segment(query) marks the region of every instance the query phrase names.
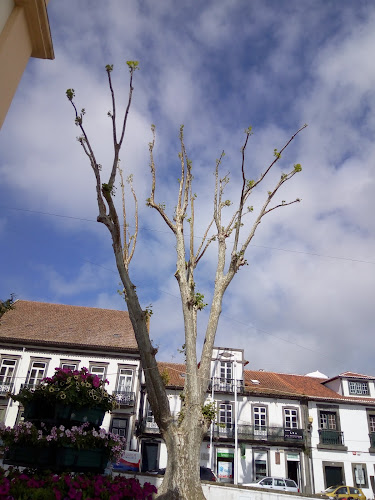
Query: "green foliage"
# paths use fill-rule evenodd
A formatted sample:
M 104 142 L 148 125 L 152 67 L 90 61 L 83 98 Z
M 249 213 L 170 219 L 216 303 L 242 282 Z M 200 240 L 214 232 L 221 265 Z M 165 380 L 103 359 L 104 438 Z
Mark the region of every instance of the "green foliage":
M 11 294 L 9 299 L 8 299 L 4 301 L 0 300 L 0 318 L 8 311 L 14 309 L 14 305 L 15 295 L 13 294 Z
M 177 350 L 180 354 L 184 354 L 186 357 L 186 344 L 183 344 L 181 348 L 182 349 L 177 349 Z
M 139 69 L 139 61 L 126 61 L 127 66 L 128 64 L 129 70 L 130 72 L 134 71 L 138 69 Z
M 110 185 L 106 183 L 102 183 L 102 191 L 104 195 L 107 194 L 109 194 L 113 196 L 115 195 L 115 186 L 110 186 Z
M 166 369 L 165 369 L 160 373 L 163 382 L 166 387 L 169 384 L 170 380 L 170 376 Z
M 196 292 L 194 296 L 193 303 L 193 305 L 197 308 L 195 309 L 201 310 L 205 308 L 208 304 L 204 302 L 204 295 L 198 292 Z
M 295 164 L 294 167 L 294 171 L 296 172 L 300 172 L 302 171 L 302 167 L 301 164 Z
M 75 96 L 75 92 L 74 89 L 67 89 L 66 94 L 67 97 L 71 102 Z
M 248 136 L 253 135 L 252 128 L 252 126 L 250 126 L 246 129 L 245 130 L 245 134 L 250 135 Z
M 148 319 L 153 315 L 152 304 L 147 305 L 144 311 L 145 318 Z
M 214 421 L 216 416 L 216 406 L 215 402 L 212 401 L 212 402 L 206 404 L 202 406 L 202 412 L 204 419 L 209 421 L 210 422 Z
M 249 188 L 249 189 L 253 187 L 255 183 L 255 181 L 253 180 L 248 180 L 247 183 L 247 188 Z
M 105 67 L 106 71 L 109 73 L 113 71 L 113 64 L 111 65 L 107 64 Z
M 274 150 L 274 155 L 277 159 L 281 158 L 281 152 L 280 154 L 276 148 Z

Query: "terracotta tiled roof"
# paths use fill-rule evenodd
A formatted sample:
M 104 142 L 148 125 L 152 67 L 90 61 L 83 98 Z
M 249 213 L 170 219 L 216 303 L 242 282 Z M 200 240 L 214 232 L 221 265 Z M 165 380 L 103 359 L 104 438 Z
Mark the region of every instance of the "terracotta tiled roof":
M 343 402 L 350 402 L 371 404 L 375 404 L 375 399 L 371 398 L 346 397 L 339 394 L 324 385 L 327 379 L 300 375 L 283 374 L 271 372 L 244 370 L 244 377 L 245 393 L 252 395 L 279 397 L 304 398 L 320 400 L 339 400 Z M 158 363 L 160 373 L 167 371 L 169 378 L 168 386 L 173 386 L 183 388 L 185 378 L 180 376 L 181 373 L 185 375 L 186 369 L 185 365 L 170 363 Z
M 113 310 L 56 304 L 17 300 L 14 309 L 8 312 L 1 318 L 0 335 L 0 342 L 9 341 L 20 343 L 29 343 L 65 345 L 107 348 L 117 348 L 123 350 L 138 350 L 132 326 L 127 312 Z
M 168 373 L 168 381 L 167 386 L 182 387 L 184 386 L 184 382 L 185 378 L 184 376 L 186 373 L 186 366 L 182 364 L 172 363 L 160 362 L 158 363 L 159 373 Z
M 328 382 L 334 380 L 340 377 L 347 378 L 363 379 L 370 380 L 374 380 L 375 378 L 374 376 L 372 376 L 350 372 L 349 371 L 347 372 L 341 373 L 340 375 L 333 377 L 325 381 Z

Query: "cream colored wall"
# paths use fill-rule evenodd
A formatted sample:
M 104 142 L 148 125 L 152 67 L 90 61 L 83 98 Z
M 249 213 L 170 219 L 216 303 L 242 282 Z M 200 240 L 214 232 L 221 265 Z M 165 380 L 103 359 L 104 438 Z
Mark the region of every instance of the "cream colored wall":
M 46 58 L 53 59 L 54 55 L 46 7 L 44 0 L 19 0 L 15 2 L 8 0 L 1 0 L 2 4 L 0 12 L 0 21 L 3 25 L 0 34 L 0 65 L 1 69 L 0 86 L 0 128 L 3 123 L 25 68 L 30 57 Z
M 3 29 L 13 9 L 14 5 L 14 0 L 1 0 L 0 5 L 0 34 Z

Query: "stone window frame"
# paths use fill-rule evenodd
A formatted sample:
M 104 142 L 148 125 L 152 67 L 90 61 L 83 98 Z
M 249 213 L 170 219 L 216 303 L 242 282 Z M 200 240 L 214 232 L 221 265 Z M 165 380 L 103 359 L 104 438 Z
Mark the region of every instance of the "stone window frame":
M 321 413 L 334 413 L 336 421 L 336 428 L 335 430 L 341 433 L 342 432 L 340 418 L 340 409 L 339 405 L 335 404 L 318 404 L 316 405 L 318 412 L 318 430 L 322 429 L 320 426 L 320 419 Z M 347 446 L 339 444 L 338 445 L 334 444 L 323 444 L 319 442 L 317 445 L 317 448 L 322 449 L 336 449 L 338 450 L 347 451 Z
M 327 487 L 325 468 L 328 467 L 339 467 L 342 469 L 343 485 L 347 484 L 346 483 L 345 472 L 345 466 L 344 462 L 336 462 L 322 461 L 323 474 L 324 484 L 324 488 L 325 490 L 328 486 Z
M 368 488 L 369 486 L 366 463 L 352 463 L 351 465 L 352 471 L 353 483 L 354 487 L 363 489 L 364 488 Z M 363 484 L 359 484 L 356 479 L 356 476 L 355 471 L 357 466 L 361 466 L 364 472 L 364 477 L 365 483 Z
M 348 380 L 348 387 L 349 395 L 352 396 L 370 396 L 370 393 L 369 384 L 367 380 Z M 363 392 L 363 390 L 362 389 L 359 393 L 357 390 L 350 390 L 354 387 L 352 386 L 356 387 L 361 386 L 362 388 L 366 387 L 367 392 Z
M 296 406 L 287 405 L 289 406 L 283 406 L 283 426 L 285 430 L 285 428 L 292 429 L 299 429 L 301 428 L 300 421 L 300 412 L 298 407 Z M 295 427 L 287 427 L 286 424 L 286 419 L 285 410 L 291 410 L 296 411 L 297 419 L 297 426 Z

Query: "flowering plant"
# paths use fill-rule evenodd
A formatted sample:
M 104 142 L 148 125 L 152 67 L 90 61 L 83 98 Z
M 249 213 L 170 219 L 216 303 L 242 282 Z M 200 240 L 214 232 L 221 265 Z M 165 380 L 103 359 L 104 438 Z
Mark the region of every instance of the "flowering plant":
M 89 424 L 85 423 L 80 426 L 74 426 L 70 428 L 65 428 L 62 424 L 58 427 L 54 426 L 49 430 L 42 421 L 40 430 L 30 422 L 22 422 L 11 429 L 0 422 L 0 437 L 4 444 L 7 451 L 14 443 L 26 446 L 35 446 L 44 447 L 53 444 L 59 447 L 66 446 L 77 449 L 102 449 L 104 448 L 108 450 L 109 460 L 117 462 L 125 450 L 126 444 L 125 438 L 107 431 L 102 428 L 98 430 L 90 428 Z
M 72 405 L 76 407 L 95 407 L 107 411 L 113 410 L 118 406 L 114 396 L 108 394 L 105 388 L 106 380 L 102 380 L 96 375 L 89 373 L 88 369 L 75 370 L 56 368 L 56 373 L 51 377 L 47 377 L 43 378 L 40 384 L 32 388 L 25 387 L 21 389 L 18 395 L 11 395 L 12 400 L 21 402 L 24 406 L 33 401 L 40 403 L 47 403 L 52 404 L 59 402 L 65 405 Z
M 121 476 L 111 477 L 99 475 L 95 475 L 77 474 L 73 475 L 66 473 L 60 475 L 47 473 L 43 474 L 36 473 L 28 470 L 20 471 L 16 469 L 10 469 L 6 471 L 0 468 L 0 499 L 14 500 L 21 499 L 55 500 L 71 499 L 80 500 L 87 499 L 119 500 L 123 499 L 146 500 L 151 500 L 153 495 L 157 492 L 156 487 L 146 482 L 142 487 L 139 481 L 133 478 L 128 479 Z

